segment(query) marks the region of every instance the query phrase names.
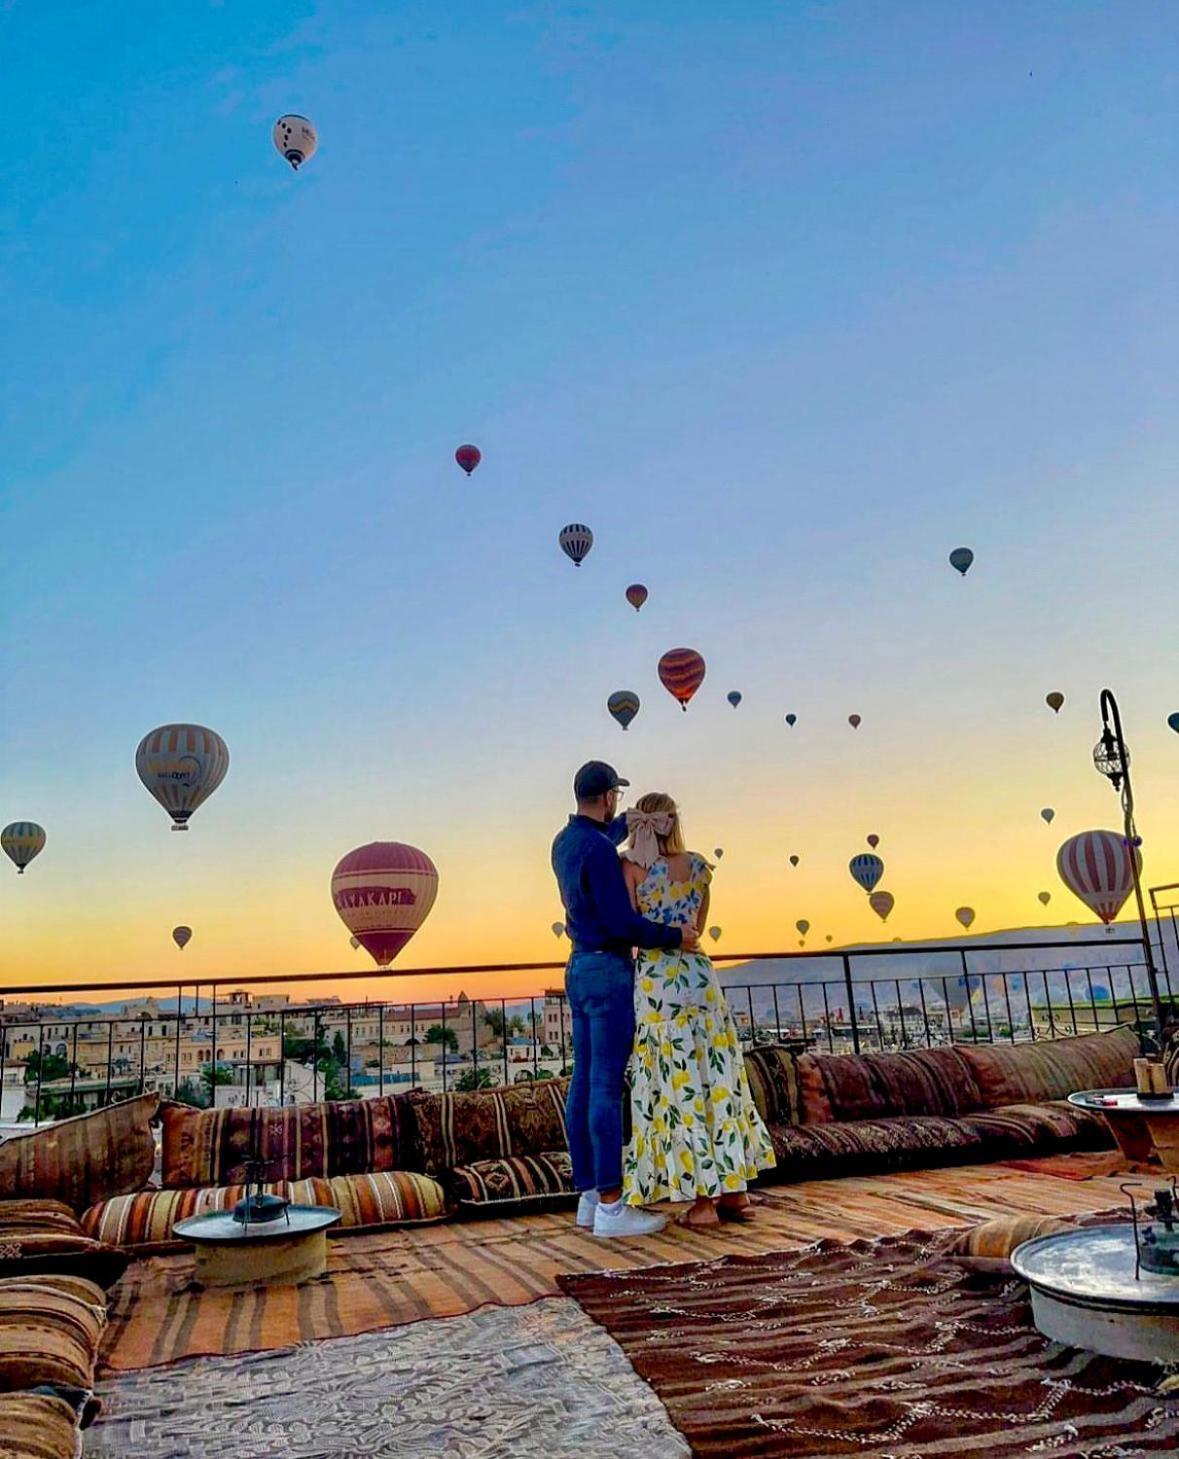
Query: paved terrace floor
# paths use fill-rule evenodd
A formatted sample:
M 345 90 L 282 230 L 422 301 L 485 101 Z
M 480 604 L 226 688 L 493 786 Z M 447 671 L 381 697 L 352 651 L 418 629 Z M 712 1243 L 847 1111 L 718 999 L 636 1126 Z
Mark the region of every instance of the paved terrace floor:
M 796 1247 L 825 1237 L 843 1240 L 958 1225 L 1005 1213 L 1080 1214 L 1126 1205 L 1119 1187 L 1128 1175 L 1114 1155 L 1077 1155 L 1032 1162 L 1033 1170 L 998 1164 L 781 1185 L 763 1191 L 757 1222 L 702 1233 L 674 1227 L 655 1237 L 608 1244 L 576 1230 L 568 1213 L 458 1223 L 333 1240 L 327 1277 L 304 1286 L 232 1293 L 192 1290 L 189 1256 L 154 1257 L 132 1266 L 115 1296 L 104 1352 L 106 1414 L 88 1435 L 86 1454 L 96 1459 L 133 1452 L 148 1459 L 204 1453 L 212 1432 L 219 1458 L 343 1459 L 388 1454 L 571 1455 L 617 1454 L 619 1442 L 651 1456 L 686 1452 L 661 1407 L 612 1343 L 556 1286 L 557 1273 L 631 1268 Z

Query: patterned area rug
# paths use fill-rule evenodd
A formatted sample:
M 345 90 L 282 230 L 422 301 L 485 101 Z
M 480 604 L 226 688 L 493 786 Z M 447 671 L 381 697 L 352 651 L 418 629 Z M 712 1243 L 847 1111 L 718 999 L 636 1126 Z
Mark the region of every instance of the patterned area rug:
M 987 1165 L 775 1186 L 765 1191 L 758 1220 L 747 1227 L 727 1226 L 717 1232 L 692 1232 L 673 1227 L 654 1237 L 619 1243 L 601 1242 L 574 1227 L 569 1213 L 540 1214 L 514 1219 L 482 1220 L 340 1238 L 330 1243 L 328 1278 L 298 1287 L 275 1287 L 237 1292 L 193 1290 L 191 1257 L 168 1255 L 133 1264 L 115 1291 L 102 1353 L 107 1370 L 129 1370 L 198 1355 L 223 1355 L 285 1347 L 296 1341 L 353 1335 L 429 1318 L 466 1314 L 486 1304 L 523 1305 L 558 1293 L 557 1275 L 710 1259 L 729 1251 L 748 1255 L 802 1245 L 825 1236 L 846 1239 L 934 1226 L 965 1225 L 999 1213 L 1078 1214 L 1124 1203 L 1117 1177 L 1074 1182 Z
M 1016 1280 L 978 1277 L 945 1260 L 948 1232 L 911 1234 L 845 1245 L 824 1241 L 801 1251 L 618 1274 L 571 1277 L 561 1283 L 620 1342 L 639 1374 L 650 1382 L 696 1454 L 734 1459 L 768 1455 L 815 1459 L 854 1454 L 862 1459 L 933 1459 L 1043 1455 L 1110 1459 L 1115 1456 L 1174 1454 L 1179 1446 L 1179 1398 L 1158 1393 L 1163 1369 L 1096 1357 L 1050 1343 L 1033 1328 L 1026 1286 Z
M 436 1459 L 440 1455 L 493 1459 L 615 1459 L 620 1454 L 652 1459 L 681 1459 L 689 1450 L 649 1388 L 636 1377 L 620 1348 L 572 1302 L 557 1297 L 520 1309 L 489 1308 L 470 1316 L 232 1359 L 198 1359 L 173 1368 L 120 1376 L 101 1385 L 105 1414 L 86 1437 L 85 1459 L 177 1459 L 214 1454 L 220 1459 Z

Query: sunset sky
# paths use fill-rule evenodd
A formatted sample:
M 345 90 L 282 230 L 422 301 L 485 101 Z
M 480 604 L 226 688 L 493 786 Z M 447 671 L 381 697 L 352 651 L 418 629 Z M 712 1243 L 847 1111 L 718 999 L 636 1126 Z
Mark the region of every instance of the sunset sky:
M 1055 848 L 1078 829 L 1118 825 L 1115 796 L 1090 766 L 1102 686 L 1117 690 L 1132 751 L 1147 883 L 1179 881 L 1179 635 L 1179 249 L 1179 6 L 1158 2 L 679 0 L 411 3 L 16 4 L 0 6 L 6 85 L 0 96 L 0 327 L 7 370 L 0 398 L 0 821 L 39 820 L 49 845 L 23 878 L 0 867 L 0 984 L 364 969 L 327 893 L 338 857 L 371 839 L 407 840 L 433 856 L 442 882 L 433 914 L 397 966 L 556 957 L 549 843 L 569 809 L 572 770 L 591 755 L 680 800 L 690 843 L 726 851 L 713 888 L 722 951 L 794 947 L 796 917 L 812 922 L 810 944 L 955 935 L 954 908 L 976 907 L 975 932 L 1092 918 L 1055 878 Z M 229 777 L 180 836 L 136 780 L 132 755 L 144 732 L 173 719 L 210 725 L 229 743 Z M 657 683 L 659 654 L 682 644 L 704 653 L 709 676 L 685 715 Z M 884 930 L 845 868 L 876 831 L 896 909 Z M 271 147 L 271 123 L 286 110 L 314 118 L 321 151 L 296 175 Z M 597 542 L 580 570 L 557 550 L 559 528 L 588 522 Z M 624 735 L 604 709 L 614 689 L 635 689 L 643 709 Z M 452 459 L 466 440 L 485 452 L 470 481 Z M 977 553 L 965 580 L 946 561 L 959 544 Z M 622 595 L 636 579 L 651 590 L 638 617 Z M 195 929 L 182 956 L 169 939 L 178 921 Z M 397 997 L 451 986 L 407 979 Z

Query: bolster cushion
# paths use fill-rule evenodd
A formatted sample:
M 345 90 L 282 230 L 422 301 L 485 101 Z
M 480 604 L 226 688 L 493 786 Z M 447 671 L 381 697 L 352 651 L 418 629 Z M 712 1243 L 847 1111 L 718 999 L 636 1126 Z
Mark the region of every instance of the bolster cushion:
M 565 1150 L 537 1156 L 511 1157 L 477 1162 L 471 1165 L 456 1167 L 442 1174 L 441 1180 L 452 1203 L 465 1214 L 487 1214 L 502 1215 L 510 1211 L 526 1211 L 565 1207 L 578 1196 L 573 1184 L 570 1156 Z
M 105 1296 L 101 1288 L 83 1279 L 63 1276 L 45 1276 L 34 1278 L 0 1278 L 0 1393 L 26 1390 L 45 1384 L 71 1389 L 92 1390 L 98 1346 L 106 1320 Z
M 105 1289 L 113 1285 L 123 1273 L 130 1259 L 127 1254 L 93 1239 L 85 1233 L 76 1216 L 64 1203 L 46 1200 L 0 1200 L 0 1277 L 57 1274 L 84 1277 Z
M 1069 1094 L 1085 1089 L 1127 1087 L 1133 1083 L 1133 1059 L 1141 1052 L 1138 1037 L 1131 1027 L 1123 1027 L 1109 1032 L 1015 1045 L 982 1045 L 960 1046 L 959 1053 L 973 1071 L 985 1108 L 1066 1099 Z
M 789 1049 L 775 1045 L 758 1045 L 745 1052 L 744 1059 L 745 1069 L 754 1101 L 760 1115 L 765 1123 L 798 1124 L 802 1121 L 802 1097 L 797 1059 Z
M 0 1459 L 78 1459 L 81 1453 L 81 1441 L 75 1409 L 59 1396 L 23 1392 L 0 1394 Z
M 156 1153 L 150 1123 L 160 1102 L 155 1094 L 146 1094 L 0 1142 L 0 1198 L 42 1198 L 61 1201 L 76 1213 L 105 1198 L 141 1189 L 151 1177 Z
M 445 1193 L 433 1179 L 412 1172 L 396 1171 L 268 1183 L 262 1189 L 298 1204 L 338 1208 L 343 1216 L 338 1230 L 352 1230 L 427 1224 L 444 1219 L 447 1213 Z M 175 1223 L 193 1216 L 230 1209 L 247 1194 L 245 1184 L 197 1189 L 149 1191 L 105 1201 L 87 1210 L 82 1217 L 83 1230 L 97 1240 L 137 1249 L 180 1249 L 186 1244 L 172 1233 Z

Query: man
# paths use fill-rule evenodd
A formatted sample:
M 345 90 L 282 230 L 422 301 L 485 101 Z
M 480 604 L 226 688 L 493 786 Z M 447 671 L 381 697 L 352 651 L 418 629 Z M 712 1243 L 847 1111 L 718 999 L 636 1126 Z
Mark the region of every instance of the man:
M 554 840 L 551 859 L 565 910 L 566 930 L 574 947 L 565 976 L 574 1047 L 574 1069 L 565 1111 L 575 1187 L 581 1192 L 576 1222 L 602 1238 L 649 1234 L 665 1225 L 664 1217 L 622 1203 L 623 1102 L 625 1074 L 635 1035 L 633 948 L 647 947 L 696 949 L 699 940 L 695 929 L 666 926 L 642 918 L 631 905 L 616 847 L 626 834 L 626 817 L 617 815 L 620 789 L 629 785 L 606 763 L 592 760 L 579 769 L 573 782 L 577 811 Z

